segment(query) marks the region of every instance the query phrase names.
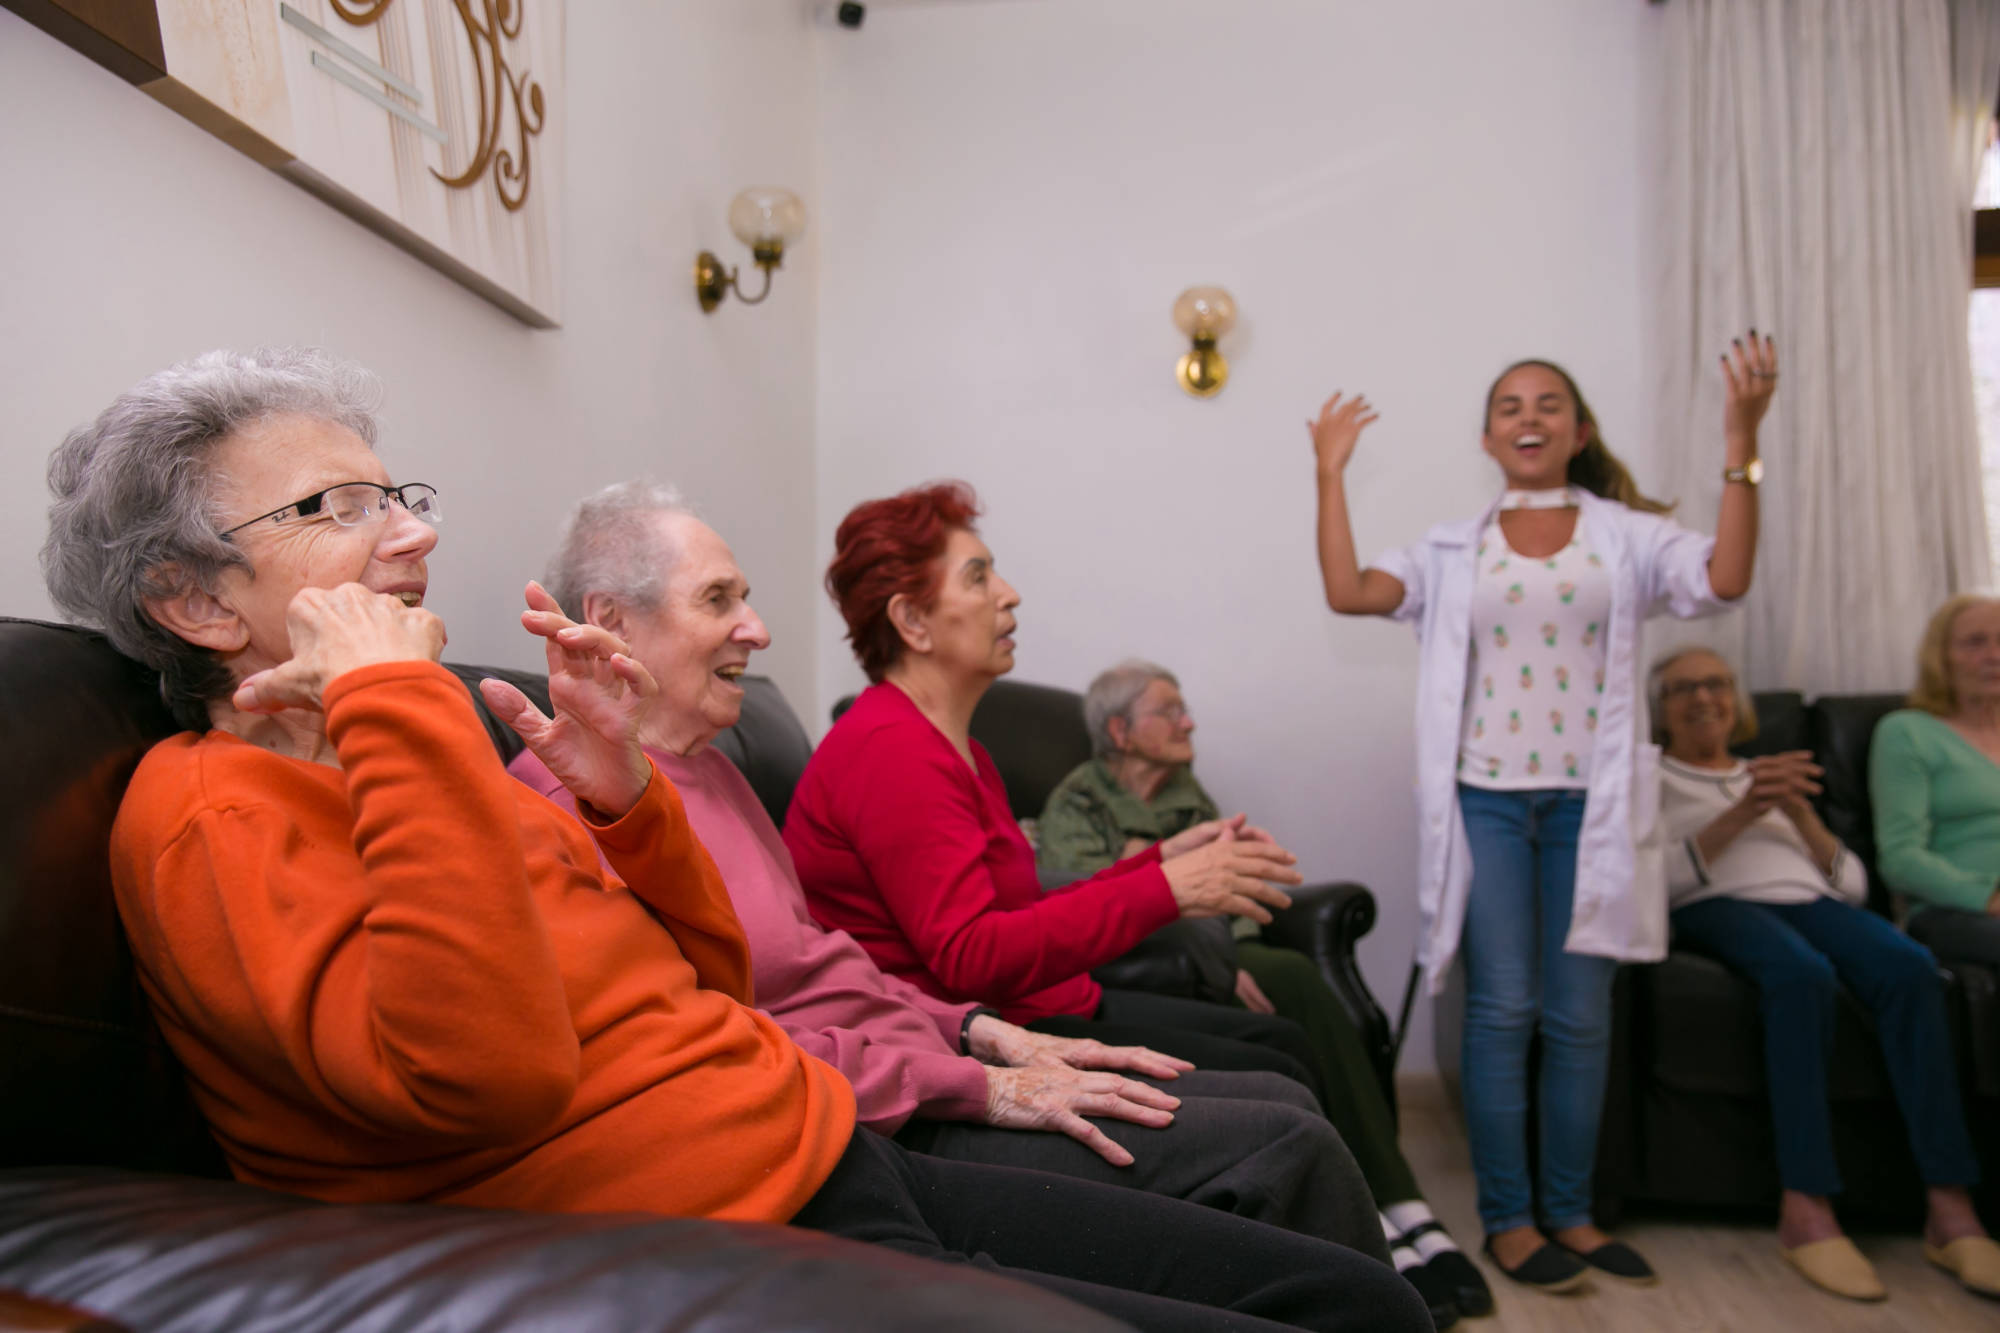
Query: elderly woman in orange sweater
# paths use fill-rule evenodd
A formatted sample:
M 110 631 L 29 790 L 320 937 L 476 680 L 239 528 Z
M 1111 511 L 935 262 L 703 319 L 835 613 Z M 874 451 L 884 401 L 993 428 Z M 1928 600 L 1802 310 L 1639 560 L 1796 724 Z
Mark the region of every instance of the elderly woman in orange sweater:
M 112 881 L 146 994 L 234 1173 L 245 1181 L 337 1201 L 413 1200 L 557 1211 L 641 1211 L 791 1223 L 1012 1273 L 1149 1328 L 1263 1327 L 1254 1316 L 1313 1328 L 1427 1327 L 1421 1301 L 1385 1266 L 1335 1246 L 1196 1206 L 1081 1181 L 919 1158 L 855 1127 L 851 1087 L 750 1006 L 750 959 L 728 896 L 672 789 L 636 744 L 637 720 L 657 686 L 609 631 L 573 623 L 532 583 L 522 624 L 546 645 L 553 718 L 494 681 L 486 699 L 579 798 L 581 823 L 507 777 L 461 684 L 437 663 L 444 626 L 422 606 L 439 509 L 430 486 L 394 483 L 373 450 L 372 380 L 315 352 L 213 353 L 145 380 L 56 450 L 45 574 L 56 601 L 160 672 L 164 697 L 190 730 L 151 749 L 136 770 L 112 835 Z

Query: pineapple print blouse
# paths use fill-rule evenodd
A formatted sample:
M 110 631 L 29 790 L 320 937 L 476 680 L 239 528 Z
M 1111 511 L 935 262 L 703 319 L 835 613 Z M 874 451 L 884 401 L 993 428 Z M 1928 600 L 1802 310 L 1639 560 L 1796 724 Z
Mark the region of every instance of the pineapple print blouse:
M 1606 655 L 1604 630 L 1613 600 L 1610 576 L 1580 514 L 1570 543 L 1550 557 L 1534 560 L 1511 550 L 1503 534 L 1497 509 L 1476 546 L 1477 570 L 1471 609 L 1472 641 L 1457 773 L 1459 782 L 1490 790 L 1585 789 L 1604 686 Z

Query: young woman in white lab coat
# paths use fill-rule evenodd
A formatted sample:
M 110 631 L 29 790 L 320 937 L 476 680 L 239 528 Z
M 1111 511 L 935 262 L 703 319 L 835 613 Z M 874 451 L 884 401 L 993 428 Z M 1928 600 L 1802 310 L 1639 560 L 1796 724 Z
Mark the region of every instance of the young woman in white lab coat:
M 1488 390 L 1482 445 L 1504 474 L 1504 491 L 1481 515 L 1436 526 L 1419 542 L 1358 564 L 1342 475 L 1362 430 L 1377 417 L 1365 398 L 1335 394 L 1309 424 L 1317 460 L 1319 558 L 1330 608 L 1413 622 L 1421 644 L 1416 719 L 1420 827 L 1418 960 L 1435 995 L 1456 955 L 1465 957 L 1467 995 L 1462 1062 L 1464 1101 L 1488 1254 L 1507 1276 L 1550 1290 L 1574 1289 L 1594 1271 L 1645 1283 L 1656 1279 L 1644 1259 L 1593 1225 L 1590 1187 L 1608 1053 L 1610 990 L 1617 963 L 1663 958 L 1667 940 L 1666 883 L 1657 839 L 1659 751 L 1650 741 L 1641 691 L 1640 623 L 1657 609 L 1685 618 L 1721 609 L 1749 590 L 1757 533 L 1757 431 L 1777 384 L 1776 346 L 1753 331 L 1725 356 L 1725 486 L 1713 540 L 1678 526 L 1641 493 L 1605 443 L 1575 381 L 1556 364 L 1532 359 L 1509 367 Z M 1528 1046 L 1540 1031 L 1538 1180 L 1528 1173 Z

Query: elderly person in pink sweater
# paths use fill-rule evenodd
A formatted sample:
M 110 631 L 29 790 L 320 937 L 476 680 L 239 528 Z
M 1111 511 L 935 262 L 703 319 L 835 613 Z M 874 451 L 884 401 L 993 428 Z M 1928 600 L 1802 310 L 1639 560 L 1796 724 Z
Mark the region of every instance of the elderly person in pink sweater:
M 1349 1153 L 1303 1086 L 1275 1073 L 1202 1071 L 1156 1051 L 1033 1034 L 976 1005 L 943 1001 L 882 972 L 850 937 L 813 922 L 781 836 L 741 773 L 709 742 L 739 719 L 744 693 L 736 678 L 769 639 L 728 546 L 667 488 L 623 482 L 577 506 L 545 584 L 570 613 L 617 633 L 661 686 L 640 733 L 647 752 L 678 789 L 696 833 L 717 862 L 751 948 L 756 1003 L 803 1049 L 835 1066 L 854 1084 L 861 1125 L 919 1151 L 969 1162 L 1034 1169 L 1132 1186 L 1209 1205 L 1388 1258 L 1374 1202 Z M 533 755 L 524 752 L 511 768 L 517 777 L 561 803 L 574 803 Z

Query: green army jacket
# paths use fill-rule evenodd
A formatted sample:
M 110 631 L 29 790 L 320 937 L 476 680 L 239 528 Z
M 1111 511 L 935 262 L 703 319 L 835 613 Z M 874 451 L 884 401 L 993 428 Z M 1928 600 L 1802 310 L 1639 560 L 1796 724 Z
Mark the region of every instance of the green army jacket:
M 1104 761 L 1093 759 L 1072 770 L 1050 795 L 1039 820 L 1039 860 L 1046 868 L 1092 874 L 1118 860 L 1128 838 L 1151 842 L 1168 838 L 1198 823 L 1219 817 L 1218 808 L 1188 768 L 1182 769 L 1169 779 L 1149 804 L 1120 786 Z

